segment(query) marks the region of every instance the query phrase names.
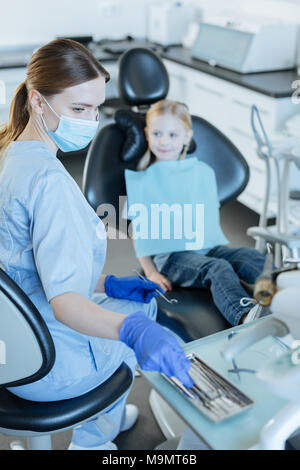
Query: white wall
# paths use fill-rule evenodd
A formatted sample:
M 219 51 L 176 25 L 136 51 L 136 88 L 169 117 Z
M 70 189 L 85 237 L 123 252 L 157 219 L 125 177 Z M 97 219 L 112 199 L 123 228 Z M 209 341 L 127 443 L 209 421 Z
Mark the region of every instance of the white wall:
M 224 15 L 232 13 L 230 12 L 238 13 L 238 12 L 262 17 L 280 19 L 285 22 L 300 23 L 300 0 L 219 0 L 187 0 L 204 13 L 204 16 L 217 14 L 221 16 Z
M 139 37 L 145 37 L 147 33 L 147 6 L 151 3 L 162 3 L 169 0 L 1 0 L 0 46 L 28 44 L 40 44 L 48 41 L 58 36 L 92 35 L 97 39 L 108 37 L 115 39 L 121 38 L 129 34 Z M 251 14 L 266 16 L 272 18 L 280 18 L 286 21 L 300 23 L 300 0 L 183 0 L 195 6 L 195 18 L 199 19 L 202 11 L 205 16 L 217 13 L 223 15 L 231 11 L 239 11 Z
M 40 44 L 53 39 L 57 36 L 92 35 L 97 39 L 108 37 L 118 39 L 130 34 L 140 37 L 146 36 L 146 7 L 150 0 L 1 0 L 0 25 L 0 46 L 28 44 Z

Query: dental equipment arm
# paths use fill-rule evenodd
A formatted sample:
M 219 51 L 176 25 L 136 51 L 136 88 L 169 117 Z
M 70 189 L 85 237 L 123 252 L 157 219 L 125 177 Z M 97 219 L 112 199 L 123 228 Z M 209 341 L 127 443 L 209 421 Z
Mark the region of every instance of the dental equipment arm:
M 272 274 L 273 262 L 273 253 L 267 253 L 263 273 L 259 277 L 256 282 L 254 292 L 254 297 L 260 304 L 264 306 L 269 305 L 270 299 L 274 296 L 276 288 L 275 285 Z
M 300 408 L 299 403 L 291 403 L 285 407 L 277 414 L 275 418 L 270 420 L 263 428 L 260 435 L 260 440 L 259 445 L 256 446 L 255 450 L 285 450 L 285 445 L 286 441 L 292 434 L 295 431 L 299 428 L 300 414 Z
M 241 352 L 262 339 L 267 336 L 274 336 L 283 337 L 289 334 L 289 331 L 285 324 L 279 320 L 272 318 L 263 319 L 259 325 L 255 325 L 231 339 L 229 343 L 221 350 L 221 354 L 225 360 L 231 360 L 235 358 Z
M 271 303 L 274 296 L 277 291 L 276 282 L 278 275 L 287 272 L 293 271 L 298 269 L 298 264 L 291 264 L 290 266 L 277 269 L 273 269 L 273 255 L 270 251 L 266 256 L 264 268 L 262 274 L 258 277 L 256 281 L 253 295 L 255 299 L 260 305 L 265 306 L 269 306 Z M 290 277 L 288 282 L 292 282 Z
M 263 319 L 254 325 L 243 331 L 233 338 L 230 341 L 221 351 L 221 355 L 227 360 L 234 358 L 239 353 L 266 336 L 274 336 L 285 337 L 289 334 L 293 339 L 300 340 L 300 312 L 299 308 L 300 300 L 300 271 L 286 272 L 278 275 L 277 280 L 277 286 L 279 289 L 272 299 L 271 310 L 273 315 Z M 290 278 L 292 287 L 286 287 Z
M 290 235 L 281 233 L 273 232 L 266 228 L 260 227 L 252 227 L 247 230 L 247 235 L 253 238 L 258 237 L 270 242 L 276 243 L 280 243 L 292 249 L 295 248 L 295 249 L 300 247 L 300 242 L 299 235 Z

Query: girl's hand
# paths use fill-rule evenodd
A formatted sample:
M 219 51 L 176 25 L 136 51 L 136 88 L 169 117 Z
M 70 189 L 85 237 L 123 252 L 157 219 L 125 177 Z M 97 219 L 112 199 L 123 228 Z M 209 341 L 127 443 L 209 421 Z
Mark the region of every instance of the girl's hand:
M 147 276 L 148 279 L 157 284 L 165 291 L 163 292 L 171 291 L 172 289 L 172 285 L 170 281 L 164 276 L 158 272 L 156 271 L 154 271 Z

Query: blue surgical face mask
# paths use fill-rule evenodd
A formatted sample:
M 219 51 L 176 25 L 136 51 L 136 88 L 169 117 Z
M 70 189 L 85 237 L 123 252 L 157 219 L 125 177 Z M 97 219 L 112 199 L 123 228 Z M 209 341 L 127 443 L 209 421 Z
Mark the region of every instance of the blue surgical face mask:
M 47 132 L 50 137 L 63 152 L 68 152 L 80 150 L 87 146 L 95 136 L 99 125 L 99 121 L 86 120 L 68 117 L 63 115 L 59 116 L 43 96 L 44 100 L 53 112 L 59 119 L 59 125 L 55 131 L 49 131 L 42 115 L 42 119 L 43 123 Z

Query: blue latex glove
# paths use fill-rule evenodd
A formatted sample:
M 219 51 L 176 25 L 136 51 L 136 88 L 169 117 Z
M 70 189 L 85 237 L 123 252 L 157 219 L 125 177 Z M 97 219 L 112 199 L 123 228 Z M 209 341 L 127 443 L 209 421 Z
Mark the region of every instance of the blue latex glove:
M 135 276 L 127 277 L 116 277 L 113 275 L 107 275 L 105 281 L 105 292 L 107 296 L 116 298 L 132 300 L 146 303 L 150 302 L 152 298 L 158 296 L 156 289 L 160 290 L 163 294 L 163 290 L 155 283 L 151 281 L 145 281 Z
M 174 376 L 180 380 L 185 386 L 189 388 L 193 386 L 193 382 L 188 373 L 190 366 L 190 362 L 186 357 L 176 338 L 157 323 L 151 320 L 142 312 L 139 311 L 126 317 L 119 331 L 120 339 L 133 349 L 141 369 L 145 370 L 162 372 L 169 377 Z

